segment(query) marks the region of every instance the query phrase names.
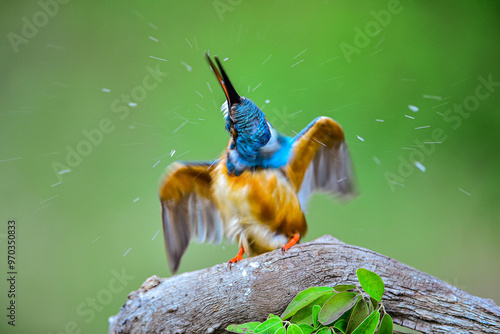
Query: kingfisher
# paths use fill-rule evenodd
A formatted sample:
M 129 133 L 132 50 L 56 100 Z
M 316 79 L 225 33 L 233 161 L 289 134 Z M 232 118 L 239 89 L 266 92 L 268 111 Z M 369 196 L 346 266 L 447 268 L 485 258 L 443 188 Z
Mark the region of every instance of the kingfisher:
M 315 191 L 322 191 L 344 199 L 354 195 L 354 176 L 343 130 L 337 122 L 327 117 L 318 117 L 294 137 L 285 136 L 277 131 L 270 123 L 263 112 L 253 101 L 238 94 L 229 79 L 218 57 L 214 57 L 217 67 L 206 52 L 207 60 L 225 94 L 226 99 L 221 108 L 225 121 L 225 128 L 230 135 L 229 143 L 220 157 L 212 161 L 200 162 L 175 162 L 168 167 L 160 185 L 159 193 L 162 211 L 163 230 L 169 267 L 173 275 L 177 272 L 181 259 L 191 240 L 195 239 L 199 242 L 220 243 L 225 236 L 230 241 L 238 240 L 239 253 L 228 262 L 228 267 L 243 259 L 243 255 L 253 256 L 281 248 L 283 252 L 295 245 L 307 233 L 306 212 L 310 195 Z

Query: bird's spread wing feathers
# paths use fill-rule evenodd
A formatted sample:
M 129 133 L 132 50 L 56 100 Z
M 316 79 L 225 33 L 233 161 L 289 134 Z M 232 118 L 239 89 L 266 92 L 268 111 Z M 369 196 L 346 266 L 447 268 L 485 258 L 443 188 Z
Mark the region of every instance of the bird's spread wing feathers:
M 210 187 L 212 179 L 209 172 L 213 169 L 214 163 L 206 163 L 175 163 L 171 165 L 160 188 L 160 197 L 162 208 L 163 229 L 170 269 L 174 274 L 177 270 L 181 259 L 191 239 L 195 239 L 199 242 L 221 243 L 223 236 L 223 228 L 221 219 L 211 194 Z
M 308 200 L 310 195 L 313 191 L 324 191 L 337 196 L 348 197 L 354 194 L 354 175 L 348 150 L 344 138 L 344 134 L 342 129 L 338 123 L 327 117 L 319 117 L 313 121 L 293 139 L 292 148 L 292 154 L 287 167 L 287 173 L 298 192 L 299 200 L 304 211 L 307 209 Z

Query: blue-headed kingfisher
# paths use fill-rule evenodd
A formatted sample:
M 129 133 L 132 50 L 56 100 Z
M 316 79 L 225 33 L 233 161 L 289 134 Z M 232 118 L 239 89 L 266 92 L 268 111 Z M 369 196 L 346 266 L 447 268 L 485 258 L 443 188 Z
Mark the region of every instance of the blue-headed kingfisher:
M 230 141 L 221 157 L 213 161 L 201 162 L 176 162 L 169 166 L 160 187 L 160 198 L 162 209 L 163 229 L 169 263 L 172 274 L 177 271 L 181 259 L 191 239 L 196 239 L 200 242 L 221 242 L 224 236 L 230 240 L 237 239 L 240 253 L 229 261 L 229 266 L 242 259 L 244 253 L 253 256 L 280 248 L 285 251 L 297 243 L 307 230 L 305 214 L 309 197 L 313 191 L 322 191 L 346 198 L 354 193 L 354 177 L 343 131 L 339 124 L 327 117 L 318 117 L 293 138 L 280 134 L 269 122 L 262 111 L 253 101 L 237 94 L 219 60 L 216 56 L 217 68 L 208 54 L 205 55 L 224 92 L 226 99 L 221 109 L 225 117 L 225 127 L 230 135 Z

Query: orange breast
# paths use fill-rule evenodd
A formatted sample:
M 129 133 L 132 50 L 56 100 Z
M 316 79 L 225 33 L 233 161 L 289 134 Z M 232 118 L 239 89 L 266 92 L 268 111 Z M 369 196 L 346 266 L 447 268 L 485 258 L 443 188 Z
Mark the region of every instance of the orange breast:
M 214 181 L 212 185 L 213 189 L 214 199 L 223 218 L 226 235 L 230 238 L 237 238 L 240 244 L 250 256 L 281 248 L 296 232 L 303 236 L 307 229 L 307 224 L 294 188 L 281 170 L 263 169 L 255 171 L 245 171 L 240 176 L 228 175 L 224 158 L 214 170 L 212 177 Z

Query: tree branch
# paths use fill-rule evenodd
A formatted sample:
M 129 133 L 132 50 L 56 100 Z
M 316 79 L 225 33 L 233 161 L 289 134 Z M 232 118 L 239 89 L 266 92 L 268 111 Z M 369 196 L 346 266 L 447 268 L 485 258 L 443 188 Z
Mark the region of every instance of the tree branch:
M 262 321 L 271 313 L 279 315 L 299 291 L 312 286 L 332 286 L 343 283 L 359 285 L 355 272 L 361 267 L 374 271 L 382 277 L 386 287 L 383 303 L 396 324 L 426 333 L 500 333 L 500 308 L 491 300 L 473 296 L 447 283 L 388 257 L 366 249 L 346 244 L 330 236 L 324 236 L 314 241 L 294 246 L 283 255 L 279 250 L 238 262 L 230 271 L 224 263 L 202 270 L 183 274 L 166 279 L 153 276 L 146 280 L 139 290 L 131 293 L 118 315 L 111 317 L 109 333 L 224 333 L 227 326 L 251 321 Z

